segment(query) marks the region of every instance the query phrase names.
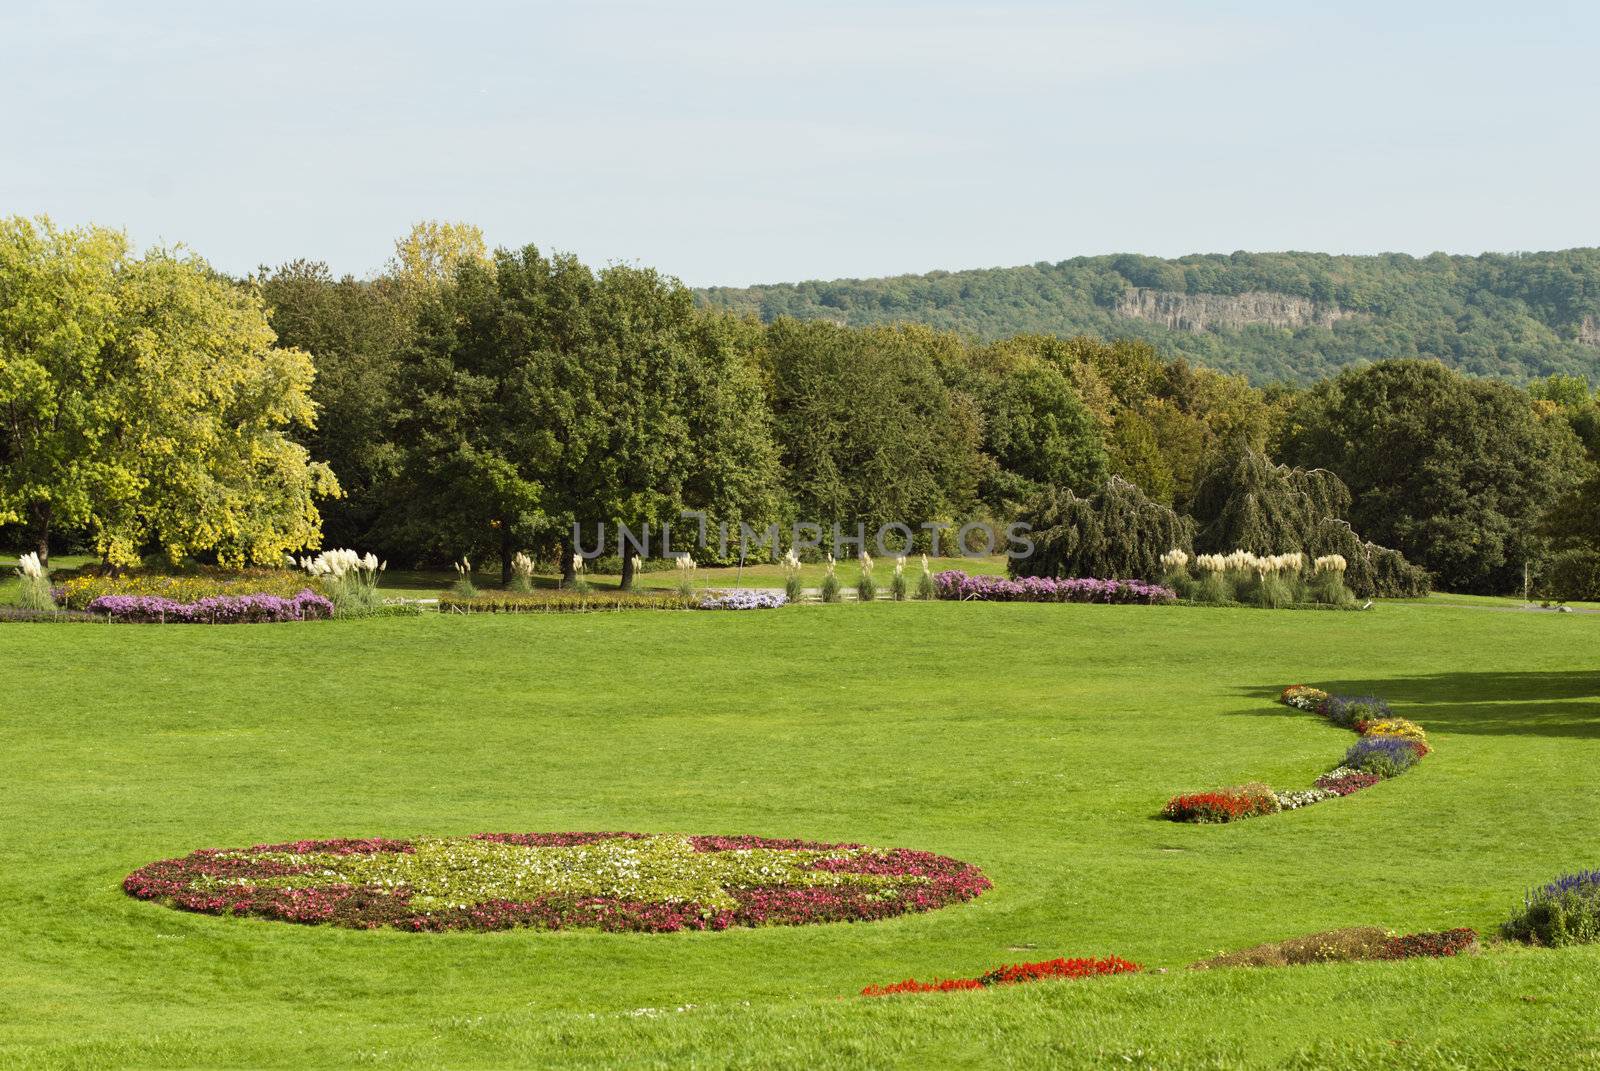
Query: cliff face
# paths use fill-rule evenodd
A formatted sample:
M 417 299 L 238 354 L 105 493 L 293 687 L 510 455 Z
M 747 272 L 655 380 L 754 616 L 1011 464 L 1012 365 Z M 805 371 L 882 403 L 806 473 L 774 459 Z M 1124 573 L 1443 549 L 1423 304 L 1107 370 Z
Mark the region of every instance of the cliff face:
M 1585 316 L 1580 322 L 1578 326 L 1577 340 L 1581 343 L 1591 346 L 1600 347 L 1600 320 L 1593 316 Z
M 1263 291 L 1252 291 L 1237 295 L 1191 294 L 1142 288 L 1128 290 L 1115 306 L 1116 313 L 1125 318 L 1145 320 L 1163 325 L 1170 329 L 1198 333 L 1217 328 L 1233 329 L 1255 324 L 1289 328 L 1312 326 L 1329 327 L 1338 320 L 1362 314 L 1333 305 L 1320 304 L 1304 298 Z

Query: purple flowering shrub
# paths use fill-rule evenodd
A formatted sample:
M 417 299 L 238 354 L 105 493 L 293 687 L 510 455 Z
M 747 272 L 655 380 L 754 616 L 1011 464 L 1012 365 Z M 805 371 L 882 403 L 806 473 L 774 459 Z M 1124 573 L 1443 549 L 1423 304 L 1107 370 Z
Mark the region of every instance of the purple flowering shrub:
M 192 602 L 181 602 L 155 595 L 104 595 L 96 598 L 87 607 L 88 611 L 122 622 L 216 624 L 285 622 L 332 618 L 334 605 L 325 597 L 307 588 L 291 597 L 267 594 L 209 596 Z
M 1419 761 L 1420 756 L 1418 743 L 1408 738 L 1377 736 L 1367 736 L 1361 738 L 1349 748 L 1341 765 L 1346 768 L 1370 774 L 1387 779 L 1403 773 Z
M 1177 597 L 1172 589 L 1138 580 L 1030 577 L 1009 578 L 970 575 L 959 569 L 938 572 L 934 577 L 937 598 L 952 600 L 1158 604 L 1175 602 Z
M 1523 909 L 1501 925 L 1501 934 L 1507 939 L 1551 947 L 1600 942 L 1600 870 L 1581 870 L 1558 878 L 1542 887 L 1527 893 Z

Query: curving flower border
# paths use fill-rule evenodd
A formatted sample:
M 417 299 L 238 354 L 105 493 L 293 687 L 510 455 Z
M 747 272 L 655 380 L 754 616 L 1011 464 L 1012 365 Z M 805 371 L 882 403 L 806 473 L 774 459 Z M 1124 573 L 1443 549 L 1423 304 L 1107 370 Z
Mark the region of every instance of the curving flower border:
M 1355 731 L 1359 739 L 1348 749 L 1343 760 L 1317 779 L 1312 788 L 1279 792 L 1261 783 L 1172 796 L 1163 808 L 1160 816 L 1174 821 L 1194 823 L 1223 823 L 1273 814 L 1347 796 L 1407 771 L 1432 751 L 1422 726 L 1394 715 L 1385 701 L 1373 696 L 1338 696 L 1311 686 L 1296 684 L 1284 688 L 1277 701 L 1294 709 L 1317 714 L 1333 724 Z
M 816 860 L 811 868 L 846 874 L 911 877 L 920 881 L 886 896 L 880 885 L 799 886 L 778 884 L 727 888 L 735 906 L 716 910 L 692 902 L 627 900 L 601 896 L 548 896 L 526 901 L 488 899 L 461 907 L 433 910 L 415 909 L 405 888 L 341 885 L 290 888 L 250 885 L 251 878 L 277 878 L 306 873 L 311 868 L 273 859 L 255 859 L 244 853 L 330 854 L 415 853 L 415 841 L 391 838 L 307 840 L 237 849 L 200 849 L 188 855 L 147 864 L 125 877 L 122 889 L 131 896 L 188 911 L 364 929 L 391 927 L 408 931 L 486 931 L 524 927 L 549 930 L 594 929 L 610 932 L 665 932 L 866 921 L 929 911 L 975 898 L 993 886 L 977 867 L 953 858 L 907 849 L 873 849 L 860 844 L 716 835 L 687 837 L 695 853 L 751 850 L 840 852 L 839 857 Z M 644 838 L 647 834 L 624 832 L 570 832 L 566 833 L 476 833 L 465 839 L 538 847 L 572 847 L 604 840 Z

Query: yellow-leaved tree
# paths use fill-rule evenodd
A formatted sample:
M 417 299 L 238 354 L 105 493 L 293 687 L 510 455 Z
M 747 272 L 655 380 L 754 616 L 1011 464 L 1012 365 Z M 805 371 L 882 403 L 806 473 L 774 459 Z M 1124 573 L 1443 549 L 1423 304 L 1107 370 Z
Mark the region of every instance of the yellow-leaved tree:
M 301 350 L 277 348 L 259 292 L 213 272 L 200 258 L 164 249 L 131 259 L 121 235 L 94 227 L 59 232 L 47 222 L 16 218 L 0 224 L 0 456 L 0 520 L 31 522 L 43 550 L 52 524 L 86 530 L 106 562 L 131 565 L 148 549 L 159 549 L 173 559 L 208 553 L 224 564 L 268 563 L 321 542 L 316 499 L 340 493 L 332 471 L 311 458 L 291 435 L 314 424 L 312 358 Z M 58 279 L 71 280 L 65 307 L 51 301 Z

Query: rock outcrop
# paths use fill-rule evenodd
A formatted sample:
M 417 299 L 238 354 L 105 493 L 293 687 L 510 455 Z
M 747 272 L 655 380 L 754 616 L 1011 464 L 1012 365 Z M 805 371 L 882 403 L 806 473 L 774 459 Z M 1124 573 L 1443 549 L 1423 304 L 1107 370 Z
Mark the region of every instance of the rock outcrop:
M 1171 329 L 1199 333 L 1218 328 L 1234 329 L 1256 324 L 1290 328 L 1309 326 L 1328 327 L 1339 320 L 1363 314 L 1331 304 L 1318 303 L 1301 297 L 1262 291 L 1251 291 L 1236 295 L 1192 294 L 1135 287 L 1126 292 L 1117 302 L 1115 310 L 1119 316 L 1145 320 L 1161 324 Z

